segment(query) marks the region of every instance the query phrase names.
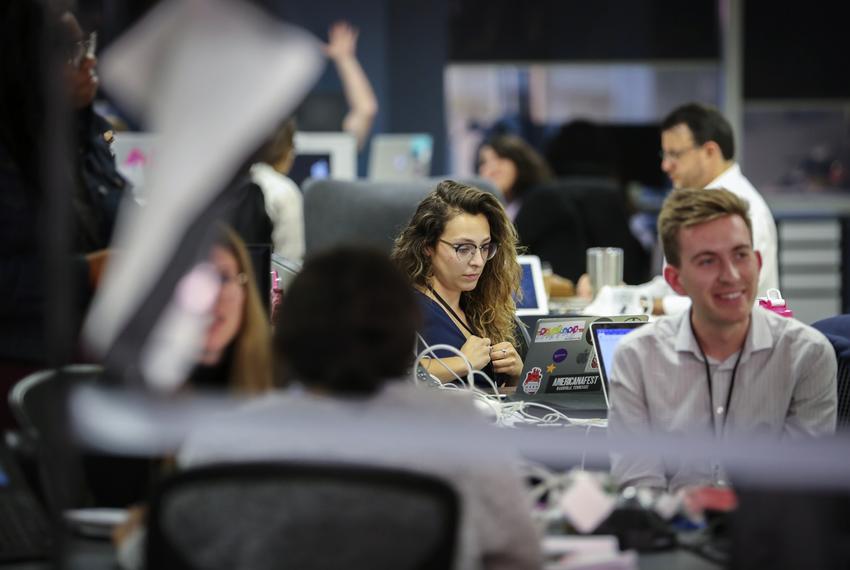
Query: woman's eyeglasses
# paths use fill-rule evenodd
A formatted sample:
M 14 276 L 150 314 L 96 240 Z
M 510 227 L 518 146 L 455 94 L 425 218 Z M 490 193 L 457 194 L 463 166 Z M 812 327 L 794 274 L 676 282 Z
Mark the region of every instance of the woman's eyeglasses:
M 222 287 L 233 284 L 239 286 L 244 286 L 248 281 L 248 277 L 246 273 L 241 272 L 235 275 L 231 275 L 219 274 L 219 276 Z
M 497 251 L 497 244 L 492 242 L 479 246 L 470 243 L 456 244 L 440 239 L 439 241 L 448 245 L 453 248 L 459 261 L 463 263 L 468 263 L 473 257 L 478 249 L 480 250 L 482 258 L 486 261 L 492 260 Z
M 88 58 L 93 58 L 95 54 L 97 43 L 97 32 L 91 32 L 86 39 L 80 40 L 72 44 L 68 60 L 68 64 L 74 67 L 79 67 L 84 60 Z

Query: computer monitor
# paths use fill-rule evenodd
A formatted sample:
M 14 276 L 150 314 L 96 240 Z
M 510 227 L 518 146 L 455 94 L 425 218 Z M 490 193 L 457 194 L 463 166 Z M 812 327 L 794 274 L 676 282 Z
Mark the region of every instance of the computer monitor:
M 433 138 L 427 134 L 379 134 L 372 137 L 368 174 L 369 179 L 380 181 L 405 181 L 426 178 L 430 173 L 430 168 L 433 145 Z
M 134 195 L 138 198 L 143 198 L 147 174 L 154 159 L 158 136 L 154 134 L 145 132 L 115 132 L 113 138 L 111 148 L 114 154 L 118 172 L 132 184 Z
M 544 287 L 541 263 L 539 257 L 532 255 L 519 255 L 517 259 L 522 270 L 521 281 L 522 298 L 516 301 L 517 306 L 516 315 L 521 316 L 529 316 L 548 315 L 548 299 Z
M 634 330 L 646 324 L 646 320 L 639 320 L 619 322 L 611 322 L 606 319 L 594 322 L 590 325 L 590 329 L 595 355 L 603 385 L 606 401 L 609 405 L 608 398 L 609 377 L 616 349 L 623 338 Z M 645 319 L 645 316 L 636 316 L 635 319 Z
M 307 178 L 349 180 L 354 180 L 357 174 L 356 157 L 357 151 L 355 138 L 347 133 L 327 133 L 297 132 L 294 139 L 296 156 L 289 177 L 300 187 Z

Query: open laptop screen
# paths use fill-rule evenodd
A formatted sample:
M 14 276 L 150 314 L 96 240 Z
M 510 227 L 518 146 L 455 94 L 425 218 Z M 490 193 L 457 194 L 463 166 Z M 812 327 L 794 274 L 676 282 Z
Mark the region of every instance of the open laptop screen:
M 594 322 L 591 326 L 591 331 L 593 339 L 593 343 L 599 367 L 600 374 L 605 384 L 608 384 L 609 373 L 613 364 L 613 360 L 616 349 L 623 338 L 635 329 L 645 324 L 645 320 L 638 322 Z
M 291 169 L 288 175 L 300 188 L 307 178 L 320 179 L 328 179 L 331 175 L 331 155 L 327 153 L 313 153 L 309 154 L 297 154 L 294 161 Z
M 521 316 L 528 315 L 548 315 L 548 302 L 544 286 L 540 259 L 536 256 L 530 255 L 521 255 L 517 257 L 522 271 L 521 280 L 522 299 L 517 300 L 517 315 Z

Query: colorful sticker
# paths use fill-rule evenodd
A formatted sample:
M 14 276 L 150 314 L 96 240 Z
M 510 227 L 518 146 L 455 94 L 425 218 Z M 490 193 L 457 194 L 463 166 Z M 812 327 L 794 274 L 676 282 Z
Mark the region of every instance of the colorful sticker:
M 522 383 L 523 392 L 532 395 L 537 393 L 540 387 L 542 378 L 542 371 L 540 367 L 535 367 L 527 373 L 525 378 Z
M 601 383 L 599 374 L 587 374 L 583 375 L 565 375 L 551 376 L 546 389 L 546 393 L 588 392 L 596 392 L 601 391 Z
M 556 363 L 561 363 L 566 359 L 568 355 L 568 351 L 564 348 L 560 348 L 553 353 L 552 360 Z
M 585 320 L 568 320 L 564 321 L 551 323 L 548 322 L 541 325 L 537 330 L 534 342 L 558 342 L 576 340 L 581 339 L 586 329 Z
M 547 373 L 551 374 L 552 373 L 555 371 L 556 367 L 557 366 L 553 363 L 552 363 L 547 366 Z

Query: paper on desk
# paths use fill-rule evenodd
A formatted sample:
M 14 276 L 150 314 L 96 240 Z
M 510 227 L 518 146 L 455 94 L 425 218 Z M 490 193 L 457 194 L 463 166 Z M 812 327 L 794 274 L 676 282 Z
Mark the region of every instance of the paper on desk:
M 582 471 L 577 471 L 569 487 L 560 499 L 560 509 L 578 531 L 584 533 L 592 532 L 609 516 L 614 509 L 616 502 L 615 498 L 605 493 L 598 481 L 589 473 Z
M 630 315 L 645 314 L 651 310 L 653 298 L 662 297 L 673 292 L 662 276 L 658 276 L 645 284 L 634 286 L 626 285 L 614 287 L 606 286 L 602 288 L 591 303 L 585 307 L 583 313 L 587 315 L 602 316 Z
M 594 535 L 590 536 L 562 535 L 550 535 L 545 537 L 542 542 L 543 555 L 547 557 L 556 556 L 561 556 L 569 554 L 596 555 L 611 555 L 619 552 L 618 541 L 614 535 Z
M 638 557 L 636 551 L 630 550 L 623 552 L 618 552 L 606 554 L 591 554 L 585 555 L 569 556 L 565 559 L 554 562 L 546 563 L 543 570 L 637 570 L 638 566 Z

